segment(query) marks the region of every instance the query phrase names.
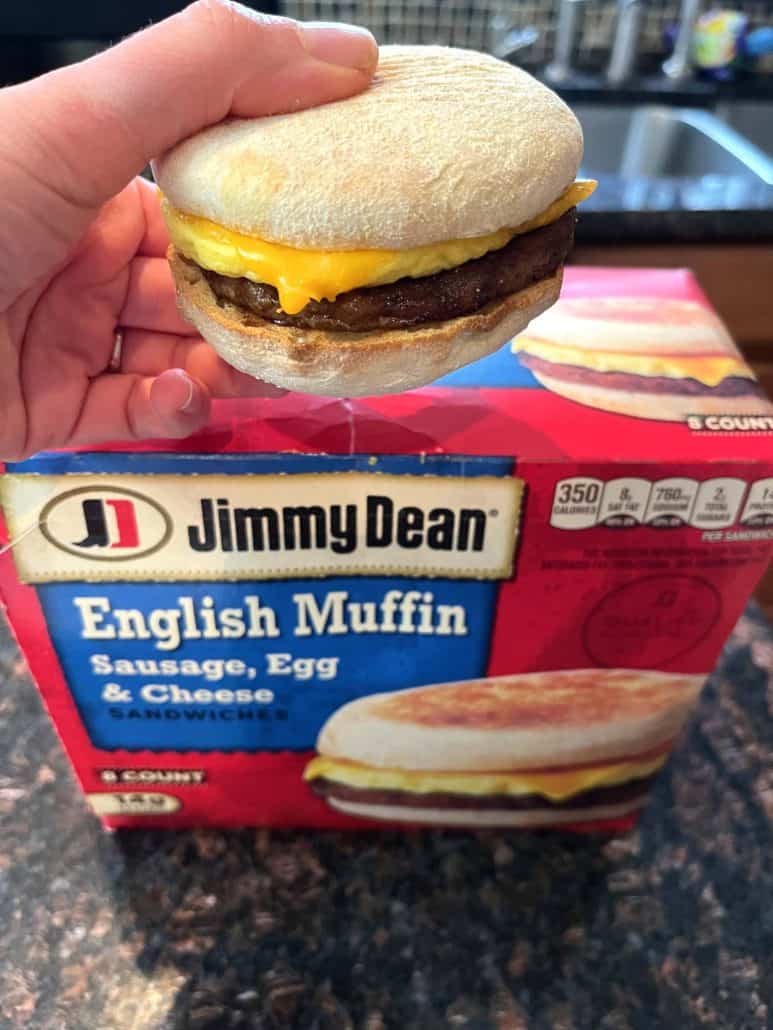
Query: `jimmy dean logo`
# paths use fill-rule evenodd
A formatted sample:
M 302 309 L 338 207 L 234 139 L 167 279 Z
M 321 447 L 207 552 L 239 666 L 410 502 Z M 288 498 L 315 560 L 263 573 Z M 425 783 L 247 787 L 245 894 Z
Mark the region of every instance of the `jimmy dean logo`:
M 523 482 L 507 477 L 469 477 L 375 474 L 340 472 L 291 475 L 149 475 L 87 476 L 8 475 L 0 485 L 0 493 L 14 544 L 13 552 L 20 578 L 28 582 L 75 580 L 246 580 L 363 575 L 505 580 L 512 574 Z
M 171 539 L 172 523 L 169 515 L 157 502 L 136 491 L 123 488 L 80 487 L 60 493 L 45 505 L 40 514 L 39 528 L 44 537 L 53 547 L 72 555 L 80 555 L 93 561 L 108 562 L 123 562 L 152 554 L 164 546 Z
M 84 549 L 109 547 L 125 550 L 134 549 L 139 546 L 139 528 L 134 503 L 126 499 L 85 499 L 81 504 L 86 530 L 86 535 L 81 541 L 75 542 L 73 546 Z M 107 515 L 108 509 L 112 509 L 117 527 L 117 539 L 111 539 Z
M 337 555 L 353 554 L 358 548 L 386 548 L 393 545 L 409 551 L 425 548 L 436 551 L 455 552 L 484 551 L 489 520 L 498 516 L 498 511 L 491 514 L 479 507 L 450 508 L 437 505 L 426 511 L 415 505 L 397 506 L 390 496 L 368 494 L 360 507 L 356 504 L 306 505 L 302 506 L 234 508 L 227 499 L 201 498 L 201 522 L 187 527 L 189 545 L 196 552 L 248 552 L 310 550 L 328 550 Z M 364 527 L 360 527 L 360 513 L 364 514 Z

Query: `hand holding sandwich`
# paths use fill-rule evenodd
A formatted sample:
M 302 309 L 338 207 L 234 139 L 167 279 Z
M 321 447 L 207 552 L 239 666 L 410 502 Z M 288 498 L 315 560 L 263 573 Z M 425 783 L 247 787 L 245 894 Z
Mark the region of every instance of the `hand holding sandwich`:
M 0 234 L 0 458 L 11 459 L 53 447 L 85 445 L 106 440 L 185 436 L 206 422 L 211 397 L 264 394 L 273 388 L 234 371 L 178 316 L 165 253 L 168 241 L 153 186 L 136 177 L 154 155 L 229 115 L 251 117 L 309 107 L 353 94 L 368 86 L 378 55 L 371 35 L 356 29 L 298 25 L 287 20 L 267 18 L 222 0 L 200 0 L 185 11 L 87 61 L 0 92 L 0 176 L 4 213 Z M 122 340 L 120 368 L 112 361 L 118 329 Z

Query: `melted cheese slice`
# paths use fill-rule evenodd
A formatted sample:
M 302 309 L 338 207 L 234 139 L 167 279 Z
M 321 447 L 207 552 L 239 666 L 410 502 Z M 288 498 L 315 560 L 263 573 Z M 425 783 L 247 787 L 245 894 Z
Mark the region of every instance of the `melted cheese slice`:
M 726 355 L 688 355 L 684 354 L 658 355 L 637 354 L 609 351 L 596 351 L 525 336 L 516 337 L 511 346 L 515 352 L 521 351 L 552 363 L 570 365 L 601 372 L 618 372 L 653 377 L 663 377 L 677 379 L 689 378 L 694 379 L 708 387 L 714 387 L 730 376 L 753 380 L 755 376 L 740 356 Z
M 372 767 L 323 756 L 313 759 L 303 775 L 307 781 L 323 778 L 352 787 L 377 790 L 395 790 L 414 794 L 436 793 L 481 796 L 516 796 L 541 795 L 556 803 L 591 789 L 616 785 L 651 775 L 665 763 L 668 754 L 662 754 L 650 759 L 549 772 L 419 772 L 396 769 Z
M 406 277 L 418 278 L 456 267 L 506 245 L 512 238 L 552 223 L 595 191 L 596 182 L 582 179 L 571 186 L 541 214 L 516 228 L 505 228 L 481 237 L 448 241 L 402 250 L 358 250 L 344 251 L 304 250 L 266 241 L 227 229 L 211 221 L 179 211 L 163 199 L 162 209 L 172 243 L 178 251 L 201 267 L 231 277 L 242 277 L 277 288 L 282 309 L 289 314 L 297 314 L 311 300 L 333 300 L 340 294 L 357 288 L 388 284 Z

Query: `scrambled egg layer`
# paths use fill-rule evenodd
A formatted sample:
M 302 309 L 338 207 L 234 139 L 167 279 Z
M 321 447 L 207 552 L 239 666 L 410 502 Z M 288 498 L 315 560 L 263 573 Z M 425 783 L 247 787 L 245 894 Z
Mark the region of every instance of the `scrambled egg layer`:
M 595 351 L 531 337 L 527 334 L 516 338 L 511 346 L 515 352 L 523 352 L 553 363 L 580 367 L 599 372 L 618 372 L 653 377 L 663 377 L 676 379 L 693 378 L 711 389 L 730 376 L 754 380 L 754 374 L 740 357 L 729 355 L 652 355 Z
M 360 250 L 344 251 L 304 250 L 266 241 L 227 229 L 211 221 L 175 209 L 165 198 L 162 202 L 162 208 L 172 243 L 179 252 L 203 268 L 231 277 L 241 277 L 274 286 L 278 292 L 282 310 L 291 315 L 300 312 L 310 300 L 334 300 L 340 294 L 359 288 L 392 283 L 406 277 L 419 278 L 453 268 L 504 246 L 514 237 L 548 225 L 593 193 L 597 184 L 589 179 L 574 182 L 559 198 L 537 217 L 515 228 L 505 228 L 481 237 L 448 241 L 402 250 Z
M 652 775 L 666 762 L 667 754 L 661 754 L 651 759 L 547 772 L 420 772 L 388 768 L 378 768 L 323 756 L 313 759 L 305 770 L 304 779 L 308 781 L 322 778 L 356 788 L 397 791 L 420 794 L 428 793 L 459 794 L 477 796 L 515 796 L 538 795 L 559 802 L 591 789 L 613 786 Z

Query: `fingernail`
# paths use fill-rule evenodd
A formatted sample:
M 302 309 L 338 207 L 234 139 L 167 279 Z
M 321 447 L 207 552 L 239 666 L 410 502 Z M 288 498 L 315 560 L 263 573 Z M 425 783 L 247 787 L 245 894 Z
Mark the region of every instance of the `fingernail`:
M 372 71 L 377 61 L 377 44 L 371 33 L 362 27 L 345 24 L 321 22 L 310 22 L 300 24 L 300 39 L 305 50 L 317 60 L 337 66 L 366 71 Z
M 163 413 L 188 413 L 193 409 L 196 396 L 196 384 L 183 369 L 172 369 L 164 372 L 153 382 L 151 390 L 151 399 L 155 407 Z

